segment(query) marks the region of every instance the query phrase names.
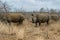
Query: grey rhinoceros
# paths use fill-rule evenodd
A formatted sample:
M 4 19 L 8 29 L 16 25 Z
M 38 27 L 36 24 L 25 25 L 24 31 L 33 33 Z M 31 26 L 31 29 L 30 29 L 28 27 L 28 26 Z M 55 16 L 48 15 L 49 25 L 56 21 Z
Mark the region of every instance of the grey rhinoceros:
M 48 25 L 49 23 L 49 19 L 50 21 L 49 15 L 44 15 L 36 14 L 35 16 L 31 15 L 33 16 L 32 19 L 32 23 L 35 23 L 37 27 L 37 23 L 39 23 L 39 27 L 41 23 L 45 23 L 45 21 Z
M 2 20 L 3 22 L 11 24 L 11 22 L 15 23 L 22 24 L 24 19 L 25 19 L 23 15 L 19 14 L 5 14 L 2 16 Z

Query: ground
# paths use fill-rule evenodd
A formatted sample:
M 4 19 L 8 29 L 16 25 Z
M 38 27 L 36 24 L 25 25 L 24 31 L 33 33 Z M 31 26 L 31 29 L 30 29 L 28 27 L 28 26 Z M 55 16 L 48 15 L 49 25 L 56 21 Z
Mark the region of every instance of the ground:
M 60 21 L 54 22 L 50 22 L 48 26 L 46 23 L 42 23 L 40 26 L 36 27 L 35 28 L 35 24 L 31 23 L 32 22 L 26 19 L 23 23 L 22 25 L 17 25 L 14 23 L 11 24 L 11 25 L 3 23 L 4 22 L 0 22 L 0 40 L 60 40 Z

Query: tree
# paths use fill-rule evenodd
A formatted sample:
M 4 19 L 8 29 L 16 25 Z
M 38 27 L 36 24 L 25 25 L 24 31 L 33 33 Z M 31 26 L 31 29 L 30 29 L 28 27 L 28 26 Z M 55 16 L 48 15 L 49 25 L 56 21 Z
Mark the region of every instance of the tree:
M 22 8 L 13 8 L 15 9 L 14 12 L 27 12 Z
M 5 13 L 9 12 L 11 8 L 10 7 L 7 3 L 8 2 L 4 2 L 0 1 L 0 12 L 5 12 Z
M 50 9 L 50 11 L 48 12 L 53 13 L 57 13 L 57 10 L 55 9 Z
M 46 9 L 42 8 L 41 7 L 40 12 L 45 12 L 45 10 Z

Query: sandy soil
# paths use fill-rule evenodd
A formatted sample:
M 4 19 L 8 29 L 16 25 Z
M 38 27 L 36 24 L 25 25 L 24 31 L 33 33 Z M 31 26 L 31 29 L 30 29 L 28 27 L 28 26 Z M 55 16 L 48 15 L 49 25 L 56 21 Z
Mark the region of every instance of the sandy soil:
M 0 40 L 60 40 L 60 21 L 55 22 L 51 23 L 48 25 L 45 23 L 41 24 L 41 26 L 35 27 L 35 24 L 32 23 L 27 20 L 26 19 L 22 25 L 17 25 L 13 23 L 11 25 L 0 22 Z

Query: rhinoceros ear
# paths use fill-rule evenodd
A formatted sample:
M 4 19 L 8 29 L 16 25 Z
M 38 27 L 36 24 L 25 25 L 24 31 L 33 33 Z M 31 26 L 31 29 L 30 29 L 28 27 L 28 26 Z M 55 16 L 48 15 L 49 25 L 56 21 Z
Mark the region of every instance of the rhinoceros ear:
M 31 16 L 34 16 L 34 14 L 31 14 Z

